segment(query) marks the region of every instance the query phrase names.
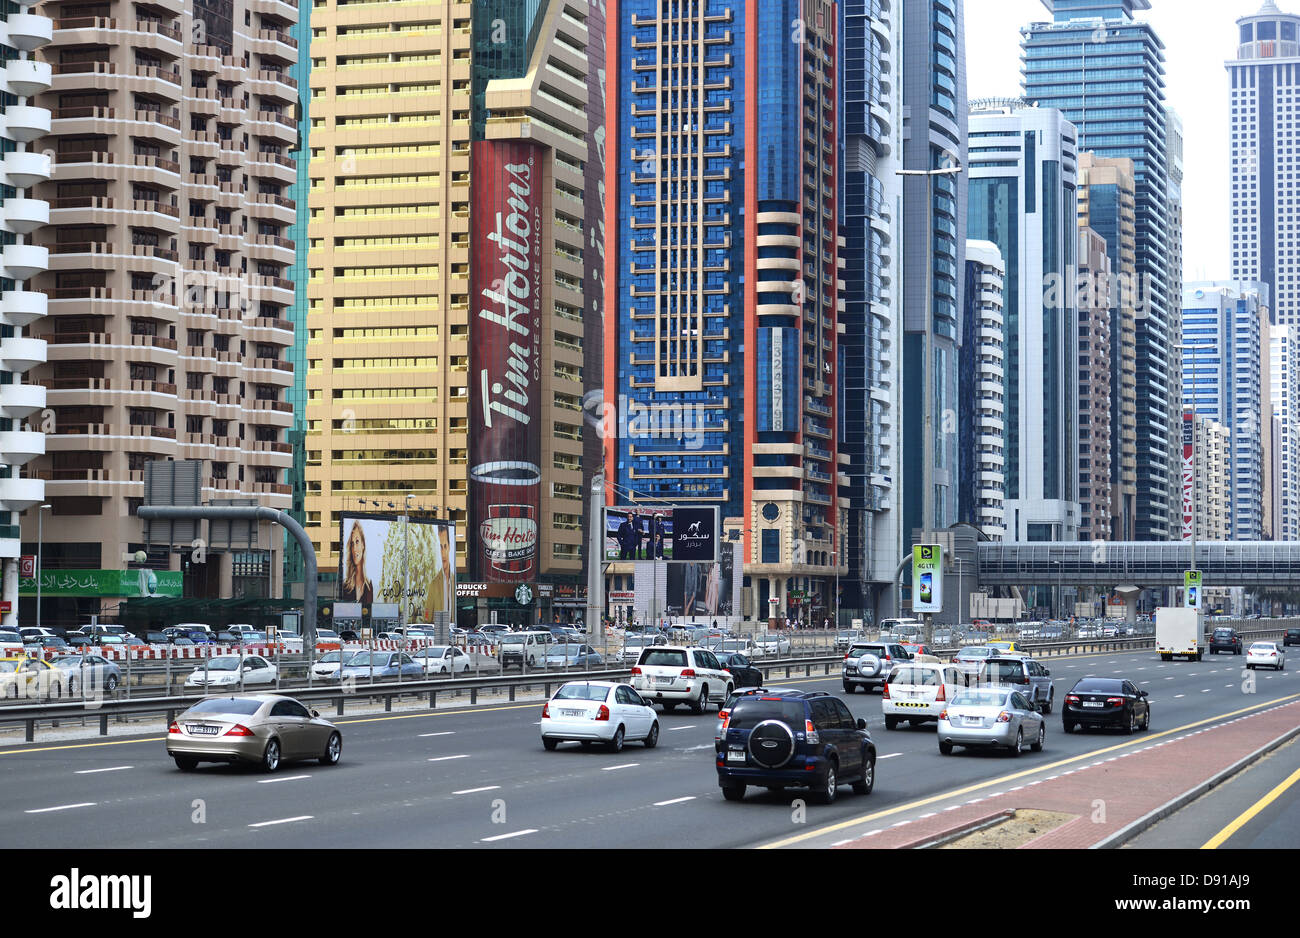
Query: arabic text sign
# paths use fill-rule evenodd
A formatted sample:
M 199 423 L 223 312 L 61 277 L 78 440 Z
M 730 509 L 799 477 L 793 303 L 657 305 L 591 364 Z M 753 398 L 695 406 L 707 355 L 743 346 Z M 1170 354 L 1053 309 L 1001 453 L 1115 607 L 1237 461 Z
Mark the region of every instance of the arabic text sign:
M 103 597 L 180 597 L 183 593 L 183 574 L 179 571 L 158 571 L 141 568 L 133 570 L 43 570 L 41 574 L 41 592 L 43 596 Z M 26 577 L 19 580 L 19 594 L 34 596 L 37 591 L 35 577 Z

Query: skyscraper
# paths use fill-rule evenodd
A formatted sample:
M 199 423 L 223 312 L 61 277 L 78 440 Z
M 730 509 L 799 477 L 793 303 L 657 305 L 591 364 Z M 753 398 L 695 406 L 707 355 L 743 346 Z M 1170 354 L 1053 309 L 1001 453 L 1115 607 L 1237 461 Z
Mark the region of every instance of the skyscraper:
M 906 543 L 899 495 L 904 487 L 900 463 L 902 287 L 898 254 L 902 220 L 902 177 L 897 175 L 902 144 L 901 91 L 896 72 L 902 37 L 902 9 L 872 0 L 846 0 L 844 6 L 844 66 L 841 70 L 844 168 L 841 202 L 845 292 L 840 343 L 841 427 L 850 505 L 846 517 L 847 575 L 841 579 L 845 608 L 874 609 L 879 598 L 891 599 L 893 577 Z
M 1226 427 L 1229 432 L 1229 472 L 1231 535 L 1233 540 L 1261 540 L 1266 530 L 1266 477 L 1270 472 L 1266 436 L 1270 431 L 1268 323 L 1269 296 L 1267 284 L 1235 282 L 1190 282 L 1185 285 L 1182 315 L 1183 393 L 1187 408 Z
M 833 575 L 846 569 L 840 496 L 838 307 L 842 293 L 838 193 L 840 113 L 837 76 L 841 66 L 839 7 L 829 0 L 668 0 L 623 0 L 606 6 L 618 68 L 611 69 L 609 139 L 619 165 L 611 166 L 606 229 L 615 235 L 605 261 L 610 322 L 606 345 L 606 403 L 618 403 L 617 439 L 607 439 L 606 470 L 617 503 L 716 505 L 744 539 L 746 569 L 758 609 L 776 597 L 782 609 L 831 608 Z
M 1006 507 L 1007 539 L 1019 541 L 1068 541 L 1078 537 L 1079 517 L 1076 448 L 1079 443 L 1076 280 L 1077 222 L 1075 129 L 1058 110 L 1025 106 L 1023 102 L 971 102 L 968 237 L 994 242 L 1005 259 L 1005 313 Z
M 1112 540 L 1112 462 L 1115 457 L 1111 433 L 1111 312 L 1113 305 L 1110 290 L 1112 279 L 1106 239 L 1090 228 L 1080 228 L 1079 235 L 1078 354 L 1079 373 L 1078 380 L 1079 419 L 1077 456 L 1080 511 L 1079 540 Z
M 966 419 L 962 419 L 959 434 L 960 457 L 959 520 L 975 525 L 992 540 L 1002 540 L 1006 532 L 1005 497 L 1005 427 L 1004 302 L 1005 264 L 997 246 L 988 241 L 968 241 L 965 246 L 966 258 L 965 308 L 960 359 L 960 396 L 966 407 Z
M 1112 505 L 1111 510 L 1110 539 L 1126 541 L 1134 540 L 1137 468 L 1136 405 L 1136 330 L 1134 305 L 1137 301 L 1135 185 L 1132 160 L 1125 158 L 1100 158 L 1091 153 L 1080 153 L 1078 199 L 1080 229 L 1090 228 L 1105 240 L 1110 275 L 1104 287 L 1110 295 L 1110 386 L 1109 390 L 1111 458 L 1110 483 Z
M 52 66 L 36 58 L 35 51 L 50 41 L 51 20 L 32 13 L 23 5 L 0 14 L 0 47 L 5 63 L 3 75 L 7 92 L 0 107 L 0 167 L 6 185 L 0 191 L 0 352 L 0 563 L 3 567 L 0 599 L 8 605 L 0 620 L 5 627 L 19 626 L 19 556 L 25 553 L 21 520 L 25 509 L 40 511 L 47 491 L 43 476 L 29 470 L 24 478 L 22 467 L 46 452 L 47 389 L 38 382 L 24 378 L 25 373 L 47 360 L 47 343 L 25 334 L 47 314 L 47 298 L 27 282 L 49 269 L 48 249 L 33 243 L 50 216 L 50 204 L 33 190 L 51 176 L 50 156 L 40 152 L 38 140 L 51 126 L 51 111 L 37 105 L 36 96 L 52 87 Z M 40 518 L 28 516 L 26 528 L 34 534 Z M 21 625 L 35 624 L 26 607 Z
M 312 132 L 308 373 L 308 524 L 324 571 L 338 563 L 339 513 L 377 507 L 385 513 L 413 506 L 460 523 L 458 568 L 498 587 L 460 611 L 463 624 L 498 609 L 512 622 L 536 621 L 538 607 L 514 601 L 514 586 L 579 585 L 584 502 L 582 465 L 583 321 L 589 145 L 586 0 L 483 0 L 474 4 L 323 4 L 313 9 Z
M 1135 303 L 1136 384 L 1135 419 L 1138 452 L 1134 538 L 1144 541 L 1177 538 L 1180 410 L 1177 360 L 1180 271 L 1175 268 L 1181 250 L 1173 242 L 1182 236 L 1170 211 L 1170 144 L 1164 89 L 1164 45 L 1149 24 L 1134 19 L 1134 12 L 1151 9 L 1150 0 L 1042 0 L 1055 21 L 1033 24 L 1023 30 L 1023 88 L 1027 99 L 1043 107 L 1059 108 L 1079 130 L 1078 149 L 1106 158 L 1132 158 L 1136 185 L 1136 264 L 1140 292 Z
M 957 427 L 962 409 L 957 392 L 966 223 L 966 188 L 956 175 L 910 175 L 904 178 L 903 267 L 907 274 L 902 287 L 904 313 L 902 359 L 903 412 L 900 416 L 903 525 L 905 545 L 911 543 L 912 532 L 929 524 L 940 530 L 957 521 L 959 461 Z M 966 166 L 967 134 L 963 0 L 922 0 L 903 4 L 902 101 L 905 117 L 901 169 L 908 173 Z
M 1293 219 L 1297 196 L 1296 171 L 1300 164 L 1300 154 L 1295 153 L 1295 122 L 1300 116 L 1300 16 L 1282 13 L 1271 0 L 1267 0 L 1256 14 L 1238 18 L 1239 40 L 1236 57 L 1226 62 L 1230 84 L 1230 173 L 1231 275 L 1234 280 L 1256 281 L 1272 285 L 1275 322 L 1300 325 L 1300 233 L 1296 232 Z
M 1275 538 L 1281 540 L 1300 540 L 1300 451 L 1300 378 L 1300 325 L 1271 325 L 1270 330 L 1270 358 L 1271 362 L 1270 389 L 1274 417 L 1278 431 L 1274 441 L 1274 492 Z

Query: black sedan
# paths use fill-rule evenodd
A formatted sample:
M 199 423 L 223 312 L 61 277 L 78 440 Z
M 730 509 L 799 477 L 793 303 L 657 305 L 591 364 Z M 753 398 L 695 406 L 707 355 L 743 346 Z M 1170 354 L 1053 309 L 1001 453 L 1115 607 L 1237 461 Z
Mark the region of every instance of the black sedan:
M 1300 628 L 1289 628 L 1285 631 L 1283 644 L 1284 646 L 1296 645 L 1300 645 Z
M 731 673 L 735 679 L 734 687 L 738 689 L 744 687 L 760 687 L 763 681 L 763 676 L 761 671 L 753 666 L 747 657 L 740 653 L 728 652 L 715 652 L 715 656 L 723 668 Z
M 1118 727 L 1129 733 L 1149 729 L 1150 715 L 1148 692 L 1139 689 L 1129 680 L 1088 677 L 1079 680 L 1065 697 L 1062 709 L 1064 733 L 1071 733 L 1076 725 L 1084 727 Z
M 1240 655 L 1243 651 L 1242 639 L 1235 629 L 1221 626 L 1213 631 L 1209 644 L 1209 650 L 1211 654 L 1217 654 L 1221 652 L 1227 652 L 1234 655 Z

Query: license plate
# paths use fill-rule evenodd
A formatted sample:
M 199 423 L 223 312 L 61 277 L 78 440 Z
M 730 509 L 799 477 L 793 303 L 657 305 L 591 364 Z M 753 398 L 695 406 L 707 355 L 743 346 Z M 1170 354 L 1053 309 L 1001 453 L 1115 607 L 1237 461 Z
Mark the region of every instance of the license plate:
M 666 685 L 672 684 L 676 679 L 670 676 L 666 677 L 664 676 L 660 676 L 655 679 L 657 684 Z
M 1103 702 L 1095 701 L 1084 701 L 1082 705 L 1086 708 L 1101 708 L 1105 706 Z
M 849 674 L 857 674 L 859 670 L 855 667 L 846 667 L 845 672 Z
M 191 725 L 187 724 L 186 729 L 192 735 L 216 736 L 218 732 L 218 727 L 202 725 Z
M 742 750 L 728 750 L 727 761 L 738 762 L 746 762 L 746 753 Z
M 562 715 L 570 717 L 581 717 L 585 715 L 585 712 L 581 710 L 570 710 L 566 709 L 560 711 Z
M 984 721 L 982 717 L 964 717 L 964 725 L 971 726 L 982 726 Z

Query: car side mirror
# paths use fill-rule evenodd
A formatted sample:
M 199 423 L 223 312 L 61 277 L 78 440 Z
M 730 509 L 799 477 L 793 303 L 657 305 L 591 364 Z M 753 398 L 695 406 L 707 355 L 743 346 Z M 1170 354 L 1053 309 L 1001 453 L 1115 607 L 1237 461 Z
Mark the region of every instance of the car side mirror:
M 313 718 L 318 718 L 320 715 L 318 711 L 313 709 L 309 711 Z
M 864 718 L 859 718 L 856 725 L 859 730 L 867 730 L 867 723 Z

